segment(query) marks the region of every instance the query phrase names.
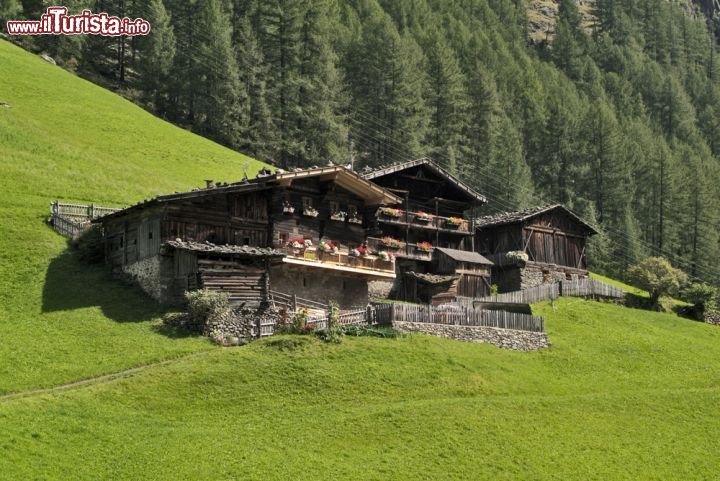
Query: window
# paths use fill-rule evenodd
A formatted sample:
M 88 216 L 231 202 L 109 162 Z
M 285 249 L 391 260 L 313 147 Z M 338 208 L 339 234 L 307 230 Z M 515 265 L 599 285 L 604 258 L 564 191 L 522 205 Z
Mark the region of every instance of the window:
M 346 280 L 344 278 L 342 281 L 342 289 L 344 290 L 348 289 L 347 288 Z
M 353 204 L 348 204 L 347 210 L 349 217 L 351 217 L 352 218 L 357 216 L 358 210 L 357 206 Z
M 303 276 L 302 281 L 302 283 L 303 287 L 307 287 L 307 278 Z
M 302 199 L 303 209 L 312 208 L 313 206 L 312 197 L 304 196 Z
M 149 240 L 153 239 L 153 235 L 152 231 L 149 231 L 148 234 L 148 239 L 151 239 Z
M 336 201 L 330 201 L 329 204 L 331 214 L 337 213 L 340 212 L 340 203 Z
M 249 246 L 250 244 L 250 237 L 244 237 L 243 240 L 243 245 L 245 246 Z

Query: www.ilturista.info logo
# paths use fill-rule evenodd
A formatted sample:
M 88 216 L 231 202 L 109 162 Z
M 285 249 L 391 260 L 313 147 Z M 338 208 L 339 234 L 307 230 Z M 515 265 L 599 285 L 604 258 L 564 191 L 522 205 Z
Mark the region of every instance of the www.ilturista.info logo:
M 133 19 L 111 16 L 105 12 L 94 14 L 89 10 L 84 10 L 78 15 L 69 15 L 66 7 L 55 6 L 48 8 L 39 21 L 7 21 L 7 30 L 10 35 L 76 35 L 127 36 L 148 35 L 151 29 L 150 23 L 142 18 Z

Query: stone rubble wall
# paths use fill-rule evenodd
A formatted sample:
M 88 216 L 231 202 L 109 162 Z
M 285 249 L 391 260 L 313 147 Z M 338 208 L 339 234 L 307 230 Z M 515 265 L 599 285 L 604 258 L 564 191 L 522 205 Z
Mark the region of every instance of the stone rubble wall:
M 711 310 L 707 310 L 704 314 L 704 322 L 710 324 L 720 326 L 720 311 Z
M 127 275 L 131 280 L 142 288 L 149 296 L 158 301 L 161 301 L 162 293 L 160 278 L 160 272 L 161 268 L 159 256 L 154 256 L 123 266 L 123 273 Z
M 501 329 L 491 327 L 450 325 L 430 323 L 418 323 L 397 321 L 392 323 L 395 329 L 411 333 L 423 333 L 466 342 L 487 343 L 492 344 L 500 348 L 522 351 L 531 351 L 549 347 L 550 343 L 546 333 L 515 330 Z

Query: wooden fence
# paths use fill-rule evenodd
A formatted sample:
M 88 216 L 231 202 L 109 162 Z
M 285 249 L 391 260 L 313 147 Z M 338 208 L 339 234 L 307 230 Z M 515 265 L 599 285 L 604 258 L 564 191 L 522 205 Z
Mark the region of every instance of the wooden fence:
M 121 209 L 99 206 L 92 204 L 87 205 L 61 202 L 60 201 L 50 202 L 51 215 L 57 216 L 90 220 L 101 217 L 108 214 L 116 212 Z
M 619 299 L 625 297 L 622 289 L 596 279 L 588 278 L 571 281 L 561 281 L 551 284 L 546 284 L 524 290 L 487 296 L 480 298 L 459 298 L 458 302 L 464 305 L 470 305 L 474 302 L 489 302 L 526 304 L 556 299 L 560 297 L 584 297 L 615 298 Z
M 540 332 L 544 332 L 544 319 L 541 317 L 518 313 L 503 311 L 495 311 L 475 309 L 470 307 L 454 303 L 437 306 L 412 304 L 392 303 L 373 306 L 373 321 L 380 324 L 389 324 L 393 322 L 432 323 L 438 324 L 487 327 Z
M 74 238 L 84 231 L 88 226 L 92 220 L 117 211 L 120 209 L 93 205 L 95 204 L 86 205 L 60 202 L 61 201 L 50 202 L 50 210 L 51 216 L 49 222 L 54 229 L 63 236 Z
M 74 238 L 82 232 L 88 226 L 88 222 L 77 222 L 64 217 L 54 215 L 50 220 L 52 227 L 60 234 L 67 237 Z

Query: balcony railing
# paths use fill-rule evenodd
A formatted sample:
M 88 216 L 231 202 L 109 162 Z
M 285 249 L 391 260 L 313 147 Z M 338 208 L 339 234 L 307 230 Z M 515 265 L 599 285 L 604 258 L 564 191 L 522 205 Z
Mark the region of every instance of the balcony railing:
M 404 258 L 428 261 L 432 260 L 433 253 L 434 249 L 426 250 L 419 248 L 417 244 L 409 243 L 400 248 L 392 248 L 384 245 L 382 239 L 370 237 L 367 237 L 367 243 L 368 249 L 372 252 L 377 252 L 384 251 L 389 252 L 400 258 Z
M 440 230 L 444 232 L 463 234 L 465 235 L 472 234 L 469 221 L 462 219 L 459 224 L 451 221 L 451 218 L 440 216 L 423 217 L 417 212 L 403 212 L 398 215 L 389 214 L 387 208 L 380 208 L 377 212 L 377 217 L 380 222 L 401 225 L 410 225 L 412 228 L 434 230 Z
M 337 252 L 323 252 L 314 247 L 309 248 L 300 249 L 286 248 L 285 251 L 286 255 L 285 262 L 311 268 L 325 268 L 377 277 L 390 278 L 395 277 L 395 267 L 393 261 L 387 261 L 382 259 L 376 255 L 370 253 L 365 256 L 352 256 L 347 249 L 342 249 Z

